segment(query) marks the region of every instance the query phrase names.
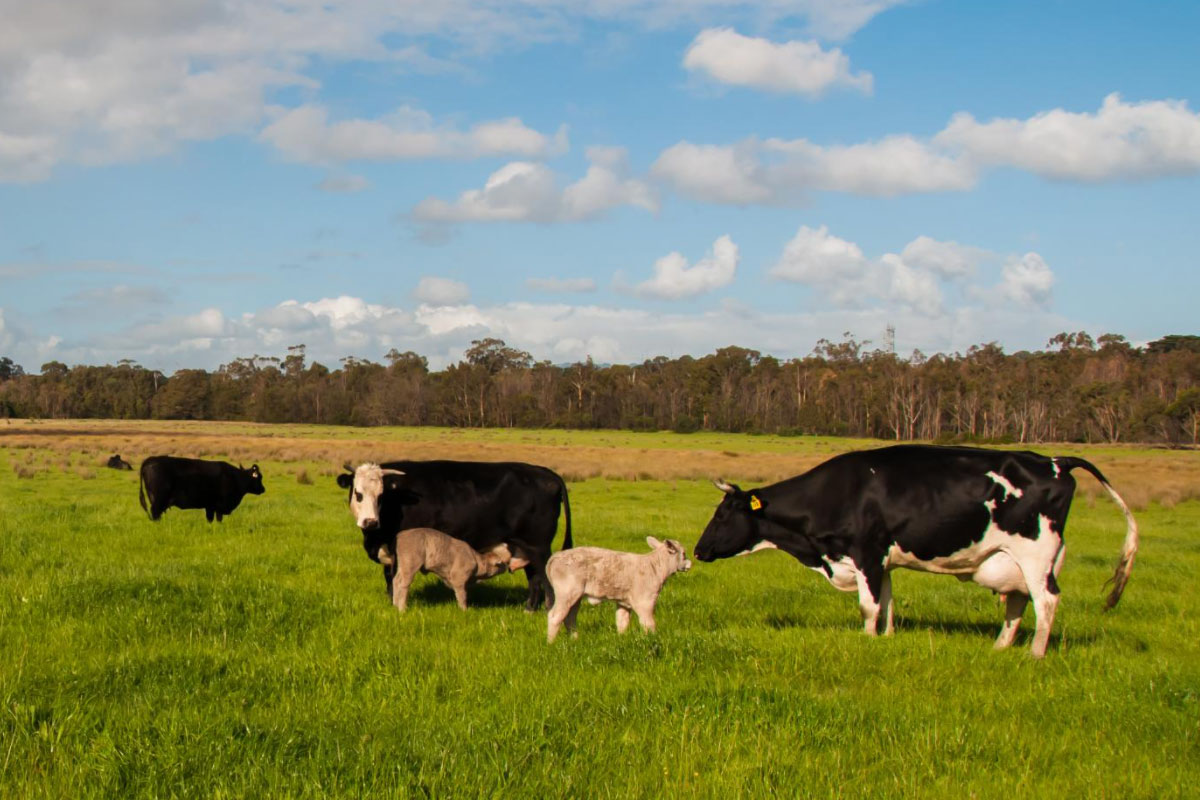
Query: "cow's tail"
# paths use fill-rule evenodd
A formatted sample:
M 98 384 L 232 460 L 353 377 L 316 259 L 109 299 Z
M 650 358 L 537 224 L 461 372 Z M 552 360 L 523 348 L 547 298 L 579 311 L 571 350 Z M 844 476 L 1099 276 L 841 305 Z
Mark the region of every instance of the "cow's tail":
M 1059 467 L 1068 471 L 1077 467 L 1086 470 L 1098 480 L 1123 512 L 1127 522 L 1127 531 L 1121 556 L 1112 577 L 1105 583 L 1105 587 L 1113 585 L 1106 601 L 1106 611 L 1116 606 L 1123 592 L 1136 556 L 1139 544 L 1139 535 L 1137 522 L 1128 506 L 1096 466 L 1083 459 L 1072 457 L 1060 457 L 1053 460 Z
M 571 516 L 568 491 L 565 481 L 561 476 L 556 474 L 560 485 L 561 498 L 563 505 L 565 520 L 565 533 L 562 548 L 562 550 L 573 548 L 571 520 Z
M 147 504 L 145 494 L 145 486 L 144 471 L 139 471 L 139 501 L 142 508 L 152 520 L 154 519 Z

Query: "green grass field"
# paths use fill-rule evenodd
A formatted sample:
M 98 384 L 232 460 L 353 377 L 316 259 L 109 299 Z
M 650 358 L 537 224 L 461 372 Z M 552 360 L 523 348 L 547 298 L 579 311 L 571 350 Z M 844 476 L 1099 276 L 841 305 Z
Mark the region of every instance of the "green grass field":
M 545 644 L 545 614 L 523 614 L 524 578 L 508 575 L 471 589 L 473 608 L 463 613 L 433 575 L 417 579 L 406 616 L 391 608 L 377 565 L 366 560 L 342 493 L 316 463 L 304 465 L 312 484 L 297 481 L 298 463 L 262 460 L 267 494 L 249 498 L 225 523 L 208 525 L 202 512 L 172 510 L 156 525 L 138 507 L 136 473 L 80 469 L 99 460 L 99 450 L 23 479 L 15 467 L 40 453 L 9 448 L 0 434 L 0 797 L 114 796 L 119 797 L 784 797 L 1188 797 L 1200 793 L 1200 596 L 1193 587 L 1200 567 L 1200 502 L 1137 510 L 1143 546 L 1121 606 L 1104 615 L 1102 588 L 1120 549 L 1125 521 L 1111 502 L 1079 498 L 1072 511 L 1056 629 L 1044 662 L 1028 657 L 1031 609 L 1016 648 L 993 653 L 1003 606 L 990 592 L 949 578 L 899 571 L 894 577 L 899 632 L 887 640 L 862 635 L 856 602 L 778 551 L 696 567 L 669 580 L 658 605 L 658 635 L 616 634 L 611 605 L 580 610 L 580 639 Z M 593 479 L 570 484 L 575 542 L 642 551 L 646 535 L 678 538 L 691 550 L 720 496 L 705 482 Z M 775 447 L 822 453 L 850 443 L 731 435 L 677 440 L 663 434 L 422 431 L 418 435 L 491 445 L 537 440 L 538 445 L 749 452 Z M 399 449 L 406 433 L 277 427 L 272 436 L 365 439 Z M 1104 470 L 1105 451 L 1085 451 Z

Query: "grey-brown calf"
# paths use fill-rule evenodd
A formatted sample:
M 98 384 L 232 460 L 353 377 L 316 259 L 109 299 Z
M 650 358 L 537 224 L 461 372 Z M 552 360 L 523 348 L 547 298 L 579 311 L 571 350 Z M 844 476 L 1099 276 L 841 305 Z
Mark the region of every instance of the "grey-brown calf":
M 637 614 L 640 624 L 648 633 L 656 630 L 653 614 L 658 596 L 667 578 L 676 572 L 690 570 L 691 564 L 682 545 L 673 539 L 662 542 L 651 536 L 646 540 L 652 551 L 646 554 L 627 553 L 594 547 L 579 547 L 555 553 L 547 562 L 546 573 L 551 589 L 551 606 L 548 616 L 548 642 L 553 642 L 563 624 L 577 637 L 575 622 L 580 603 L 586 597 L 593 605 L 607 599 L 617 603 L 616 622 L 618 632 L 623 633 L 628 627 L 631 610 Z
M 409 587 L 417 572 L 434 573 L 453 590 L 460 608 L 467 609 L 467 585 L 476 581 L 490 578 L 509 570 L 522 568 L 527 562 L 511 555 L 507 546 L 500 544 L 484 552 L 477 552 L 464 542 L 432 528 L 413 528 L 400 531 L 390 553 L 386 547 L 381 547 L 378 553 L 379 561 L 386 566 L 394 565 L 393 604 L 401 611 L 406 610 Z

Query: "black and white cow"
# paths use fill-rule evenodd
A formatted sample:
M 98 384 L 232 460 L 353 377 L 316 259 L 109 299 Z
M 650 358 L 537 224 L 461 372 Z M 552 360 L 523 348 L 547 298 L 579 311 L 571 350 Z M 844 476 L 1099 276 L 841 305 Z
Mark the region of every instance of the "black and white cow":
M 706 562 L 769 548 L 785 551 L 844 591 L 857 590 L 867 634 L 875 635 L 882 615 L 885 635 L 893 632 L 890 571 L 898 567 L 952 575 L 1007 595 L 1005 622 L 995 644 L 1000 649 L 1013 644 L 1025 606 L 1032 597 L 1037 621 L 1031 654 L 1040 658 L 1045 653 L 1059 596 L 1057 579 L 1064 555 L 1063 533 L 1075 486 L 1070 470 L 1081 467 L 1097 478 L 1126 515 L 1128 529 L 1106 607 L 1117 605 L 1138 549 L 1138 528 L 1129 508 L 1096 467 L 1080 458 L 962 447 L 903 445 L 839 455 L 799 476 L 749 492 L 721 481 L 717 484 L 726 494 L 695 548 L 695 557 Z
M 565 482 L 557 473 L 545 467 L 518 462 L 398 461 L 383 464 L 365 463 L 338 476 L 337 484 L 348 491 L 350 508 L 362 533 L 364 550 L 376 562 L 380 547 L 392 547 L 399 530 L 420 527 L 436 529 L 464 541 L 480 553 L 502 543 L 508 545 L 513 555 L 529 562 L 524 567 L 529 587 L 526 608 L 533 611 L 540 605 L 545 586 L 544 570 L 557 531 L 560 505 L 565 518 L 564 550 L 572 547 L 570 508 Z M 385 564 L 384 575 L 391 593 L 392 570 Z
M 168 507 L 185 509 L 204 508 L 208 522 L 220 521 L 236 509 L 246 494 L 262 495 L 265 491 L 260 470 L 257 463 L 247 470 L 225 462 L 167 456 L 148 457 L 140 466 L 139 501 L 152 520 L 157 521 Z

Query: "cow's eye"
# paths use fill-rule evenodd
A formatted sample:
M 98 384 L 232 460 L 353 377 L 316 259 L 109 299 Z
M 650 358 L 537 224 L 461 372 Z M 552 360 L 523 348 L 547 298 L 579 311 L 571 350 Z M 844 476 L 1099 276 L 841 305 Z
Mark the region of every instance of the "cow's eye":
M 361 502 L 363 500 L 363 496 L 361 492 L 357 491 L 355 493 L 356 500 L 357 502 Z

